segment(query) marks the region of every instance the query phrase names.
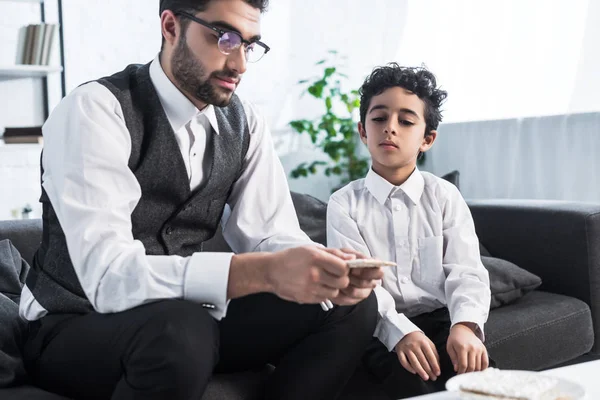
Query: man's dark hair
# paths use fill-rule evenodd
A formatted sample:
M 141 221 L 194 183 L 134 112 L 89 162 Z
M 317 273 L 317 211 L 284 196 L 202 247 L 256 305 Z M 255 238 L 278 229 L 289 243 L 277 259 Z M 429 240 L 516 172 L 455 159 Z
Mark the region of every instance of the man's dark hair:
M 360 99 L 360 120 L 364 127 L 367 112 L 372 98 L 382 93 L 386 90 L 393 87 L 401 87 L 417 95 L 424 103 L 424 116 L 426 124 L 425 136 L 429 135 L 430 131 L 436 130 L 442 119 L 441 106 L 447 96 L 447 92 L 437 87 L 436 79 L 434 75 L 424 67 L 402 67 L 394 62 L 384 66 L 376 67 L 372 72 L 365 80 L 359 91 Z
M 162 15 L 164 10 L 170 10 L 174 12 L 179 11 L 184 11 L 188 13 L 195 14 L 206 10 L 211 2 L 219 0 L 160 0 L 159 7 L 159 15 Z M 269 4 L 269 0 L 243 0 L 253 7 L 259 9 L 261 13 L 265 12 Z M 185 33 L 190 22 L 188 19 L 181 19 L 182 32 Z M 161 51 L 164 44 L 164 39 L 163 37 L 162 42 Z
M 162 15 L 163 10 L 183 11 L 189 12 L 193 14 L 204 11 L 212 1 L 219 1 L 217 0 L 160 0 L 159 15 Z M 253 7 L 259 9 L 261 13 L 267 10 L 269 0 L 243 0 Z

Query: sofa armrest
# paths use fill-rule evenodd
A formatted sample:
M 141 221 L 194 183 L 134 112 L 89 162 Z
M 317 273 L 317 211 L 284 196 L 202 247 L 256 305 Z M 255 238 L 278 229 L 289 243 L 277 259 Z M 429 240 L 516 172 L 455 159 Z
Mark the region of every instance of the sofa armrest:
M 587 303 L 591 308 L 594 330 L 595 342 L 593 352 L 600 353 L 600 204 L 557 201 L 527 200 L 502 200 L 478 200 L 468 201 L 475 223 L 476 230 L 481 242 L 493 256 L 505 259 L 541 277 L 542 283 L 541 290 L 565 295 L 577 298 Z
M 10 239 L 14 246 L 19 250 L 21 257 L 27 261 L 31 266 L 32 262 L 33 256 L 40 245 L 42 238 L 42 223 L 41 219 L 31 219 L 29 220 L 12 220 L 0 221 L 0 240 L 6 239 Z

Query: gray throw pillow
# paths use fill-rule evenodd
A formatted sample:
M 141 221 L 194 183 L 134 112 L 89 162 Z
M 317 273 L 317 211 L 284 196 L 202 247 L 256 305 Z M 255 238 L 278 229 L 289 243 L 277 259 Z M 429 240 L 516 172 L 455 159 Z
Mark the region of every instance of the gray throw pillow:
M 541 285 L 541 278 L 527 271 L 508 261 L 501 259 L 492 257 L 482 256 L 481 259 L 484 266 L 489 273 L 491 292 L 491 309 L 512 303 Z
M 454 170 L 440 177 L 443 179 L 451 183 L 457 187 L 460 191 L 459 183 L 460 173 L 458 170 Z
M 0 388 L 15 386 L 24 383 L 26 379 L 26 374 L 21 355 L 21 350 L 26 327 L 25 323 L 19 316 L 19 308 L 18 304 L 21 289 L 29 268 L 28 264 L 22 259 L 19 253 L 9 240 L 1 240 L 0 245 Z
M 291 192 L 291 195 L 298 218 L 301 229 L 315 242 L 326 245 L 326 224 L 327 204 L 320 200 L 312 196 L 295 192 Z
M 19 307 L 17 303 L 0 293 L 0 388 L 4 388 L 16 386 L 25 383 L 27 377 L 22 358 L 22 354 L 21 350 L 26 327 L 24 322 L 19 316 Z

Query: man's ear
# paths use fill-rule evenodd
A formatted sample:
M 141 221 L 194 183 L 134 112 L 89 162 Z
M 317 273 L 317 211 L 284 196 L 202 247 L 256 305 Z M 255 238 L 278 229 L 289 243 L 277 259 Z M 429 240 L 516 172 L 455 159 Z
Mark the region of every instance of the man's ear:
M 419 149 L 421 152 L 425 152 L 431 148 L 437 137 L 437 131 L 432 129 L 429 133 L 429 135 L 425 135 L 425 136 L 421 145 Z
M 161 29 L 164 40 L 172 46 L 175 46 L 179 39 L 178 35 L 181 35 L 181 26 L 179 21 L 175 15 L 171 10 L 164 10 L 161 16 Z
M 362 123 L 363 122 L 358 122 L 357 126 L 358 128 L 359 135 L 361 139 L 361 140 L 366 146 L 367 142 L 367 137 L 366 132 Z

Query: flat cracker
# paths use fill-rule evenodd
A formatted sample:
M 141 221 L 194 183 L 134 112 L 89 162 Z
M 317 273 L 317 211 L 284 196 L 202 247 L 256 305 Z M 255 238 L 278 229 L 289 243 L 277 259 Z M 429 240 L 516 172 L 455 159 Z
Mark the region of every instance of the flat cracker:
M 347 261 L 347 265 L 351 268 L 368 268 L 385 267 L 389 267 L 396 266 L 396 262 L 385 261 L 374 259 L 356 259 Z

